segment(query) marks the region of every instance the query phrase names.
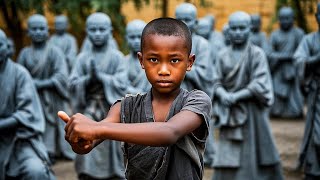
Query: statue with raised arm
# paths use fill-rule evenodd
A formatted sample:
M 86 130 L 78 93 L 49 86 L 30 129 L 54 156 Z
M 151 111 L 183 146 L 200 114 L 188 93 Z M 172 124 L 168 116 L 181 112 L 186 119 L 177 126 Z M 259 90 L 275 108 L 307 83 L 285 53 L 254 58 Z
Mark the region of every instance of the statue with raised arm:
M 108 39 L 112 36 L 111 29 L 112 27 L 110 17 L 103 13 L 93 13 L 86 19 L 86 33 L 92 45 L 92 48 L 82 52 L 77 57 L 76 63 L 71 74 L 69 83 L 75 106 L 74 112 L 80 112 L 94 120 L 97 121 L 103 120 L 106 116 L 108 111 L 115 101 L 125 95 L 125 92 L 127 88 L 126 73 L 127 66 L 122 53 L 114 48 L 109 46 Z M 77 155 L 75 162 L 76 171 L 80 180 L 85 179 L 124 179 L 124 170 L 123 159 L 120 142 L 109 140 L 105 140 L 89 153 L 84 155 Z
M 310 33 L 303 38 L 294 55 L 297 65 L 303 67 L 303 71 L 300 73 L 303 78 L 304 86 L 306 88 L 307 100 L 307 110 L 305 130 L 299 156 L 298 167 L 304 167 L 304 171 L 306 179 L 320 179 L 320 123 L 320 68 L 320 2 L 317 5 L 317 12 L 314 14 L 318 24 L 318 31 Z
M 42 15 L 38 14 L 34 14 L 28 18 L 28 36 L 31 38 L 32 44 L 22 49 L 18 57 L 18 62 L 26 68 L 30 73 L 33 79 L 33 81 L 37 89 L 45 118 L 45 124 L 46 126 L 44 134 L 44 142 L 49 153 L 50 158 L 54 161 L 55 158 L 62 157 L 69 159 L 73 159 L 75 155 L 70 146 L 64 139 L 64 124 L 57 120 L 56 111 L 63 109 L 70 109 L 68 101 L 69 95 L 67 85 L 67 79 L 68 75 L 67 64 L 65 60 L 65 57 L 60 49 L 47 42 L 48 34 L 48 26 L 46 18 Z
M 7 54 L 9 52 L 7 39 L 5 33 L 0 29 L 0 86 L 1 90 L 0 97 L 0 173 L 0 179 L 23 179 L 46 180 L 56 179 L 55 178 L 50 167 L 50 161 L 42 138 L 45 128 L 45 122 L 38 95 L 32 79 L 27 70 L 19 64 L 12 61 Z
M 151 87 L 150 83 L 148 81 L 144 71 L 141 67 L 139 60 L 137 56 L 137 53 L 141 51 L 141 38 L 142 32 L 146 24 L 144 21 L 137 19 L 128 23 L 126 27 L 126 40 L 130 50 L 130 52 L 125 58 L 127 65 L 126 69 L 127 71 L 127 75 L 129 82 L 127 83 L 131 85 L 128 88 L 127 93 L 131 94 L 142 93 L 146 93 Z
M 300 85 L 300 81 L 301 77 L 298 76 L 301 67 L 297 65 L 294 61 L 293 55 L 304 35 L 304 32 L 299 28 L 294 26 L 294 13 L 291 7 L 282 7 L 279 11 L 278 17 L 280 24 L 280 29 L 274 31 L 271 35 L 269 41 L 269 46 L 267 50 L 268 59 L 272 75 L 275 98 L 275 101 L 271 110 L 271 116 L 277 117 L 288 118 L 299 118 L 303 116 L 303 96 L 301 92 Z
M 68 71 L 71 72 L 73 65 L 74 65 L 78 49 L 77 42 L 74 36 L 67 32 L 68 24 L 68 20 L 66 16 L 64 15 L 60 15 L 55 17 L 55 23 L 54 21 L 55 27 L 55 34 L 52 35 L 49 42 L 61 49 L 65 56 L 68 67 Z
M 255 179 L 283 180 L 281 169 L 280 158 L 273 139 L 269 125 L 269 116 L 268 111 L 273 102 L 272 82 L 266 56 L 262 49 L 255 46 L 249 41 L 250 29 L 250 17 L 246 12 L 239 11 L 229 15 L 229 32 L 231 44 L 220 52 L 216 60 L 214 74 L 214 104 L 213 108 L 214 120 L 214 124 L 219 130 L 219 136 L 216 145 L 216 151 L 214 161 L 214 180 L 233 180 Z

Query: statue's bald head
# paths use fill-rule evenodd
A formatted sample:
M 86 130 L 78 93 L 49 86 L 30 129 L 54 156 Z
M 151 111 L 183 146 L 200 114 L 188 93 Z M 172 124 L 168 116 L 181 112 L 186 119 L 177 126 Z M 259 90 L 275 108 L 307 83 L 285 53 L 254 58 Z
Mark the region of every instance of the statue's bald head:
M 5 33 L 0 29 L 0 64 L 6 60 L 7 58 L 8 51 L 7 42 L 7 38 Z
M 250 32 L 250 24 L 251 18 L 250 20 L 250 15 L 245 12 L 241 11 L 237 11 L 229 16 L 229 31 L 228 31 L 231 42 L 234 45 L 238 45 L 242 46 L 243 45 L 247 42 Z
M 229 25 L 230 27 L 230 23 L 236 22 L 239 21 L 243 21 L 247 23 L 249 26 L 250 22 L 250 15 L 245 12 L 241 11 L 236 11 L 238 12 L 232 13 L 229 17 Z
M 5 32 L 0 29 L 0 39 L 7 39 L 6 34 L 4 33 Z
M 279 11 L 278 16 L 280 24 L 280 28 L 285 31 L 287 31 L 293 27 L 294 21 L 294 13 L 292 8 L 290 7 L 282 7 Z
M 46 18 L 42 15 L 38 14 L 33 14 L 35 15 L 30 16 L 28 20 L 28 27 L 30 27 L 30 25 L 34 23 L 38 23 L 45 24 L 47 27 L 47 22 Z
M 193 4 L 189 3 L 182 3 L 176 7 L 175 12 L 176 16 L 177 14 L 186 13 L 187 13 L 195 17 L 196 19 L 197 15 L 197 11 L 196 7 Z
M 294 16 L 294 12 L 292 8 L 290 7 L 282 7 L 281 9 L 280 7 L 279 13 L 279 17 L 284 16 L 292 16 L 293 17 Z
M 91 25 L 89 24 L 94 24 L 98 23 L 100 24 L 104 24 L 108 26 L 111 26 L 111 22 L 110 18 L 107 14 L 99 12 L 95 12 L 97 13 L 94 13 L 89 16 L 88 17 L 86 21 L 86 26 Z
M 141 34 L 143 29 L 146 25 L 147 24 L 143 21 L 139 19 L 135 19 L 137 20 L 134 20 L 128 23 L 126 27 L 126 32 L 130 32 L 129 31 L 137 29 L 137 30 L 141 30 Z

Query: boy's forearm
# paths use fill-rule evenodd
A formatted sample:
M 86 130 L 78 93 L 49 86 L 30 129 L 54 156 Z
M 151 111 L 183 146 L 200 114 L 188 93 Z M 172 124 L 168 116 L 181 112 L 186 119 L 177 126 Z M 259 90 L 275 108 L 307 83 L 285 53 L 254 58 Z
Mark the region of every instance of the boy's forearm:
M 102 128 L 97 129 L 98 139 L 110 139 L 119 141 L 123 141 L 129 143 L 144 145 L 149 146 L 166 146 L 175 143 L 178 139 L 179 135 L 174 129 L 167 125 L 168 123 L 163 122 L 145 123 L 135 123 L 129 124 L 117 123 L 101 122 L 102 124 L 98 126 Z

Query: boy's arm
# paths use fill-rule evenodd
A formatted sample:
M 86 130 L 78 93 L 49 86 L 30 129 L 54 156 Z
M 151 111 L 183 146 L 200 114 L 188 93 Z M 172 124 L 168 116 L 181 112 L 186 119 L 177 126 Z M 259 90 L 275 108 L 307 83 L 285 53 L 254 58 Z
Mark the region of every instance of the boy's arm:
M 138 123 L 134 123 L 130 124 L 120 123 L 120 107 L 121 103 L 116 103 L 110 110 L 106 119 L 102 121 L 98 122 L 93 121 L 81 114 L 72 115 L 65 128 L 66 134 L 66 139 L 71 145 L 73 144 L 80 143 L 80 141 L 92 141 L 108 139 L 149 146 L 164 146 L 172 144 L 182 137 L 194 131 L 199 127 L 200 127 L 203 121 L 202 116 L 190 111 L 186 110 L 180 112 L 174 116 L 167 122 Z M 59 114 L 59 118 L 63 118 Z

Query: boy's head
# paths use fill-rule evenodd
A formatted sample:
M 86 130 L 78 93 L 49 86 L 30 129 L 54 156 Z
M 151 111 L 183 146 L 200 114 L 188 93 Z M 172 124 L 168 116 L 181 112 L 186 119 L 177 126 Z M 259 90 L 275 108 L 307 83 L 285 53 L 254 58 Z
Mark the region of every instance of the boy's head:
M 252 15 L 251 16 L 251 31 L 254 32 L 259 32 L 261 27 L 261 20 L 260 15 L 256 14 Z
M 98 13 L 94 13 L 89 16 L 86 21 L 86 30 L 88 37 L 94 46 L 104 46 L 108 39 L 111 34 L 112 30 L 111 21 L 108 15 L 104 14 L 106 13 L 96 12 Z
M 292 28 L 294 23 L 294 13 L 292 8 L 290 7 L 283 7 L 279 10 L 278 17 L 280 24 L 280 28 L 285 31 L 286 31 Z
M 67 31 L 68 25 L 68 21 L 67 17 L 63 15 L 58 15 L 60 16 L 56 16 L 55 19 L 55 29 L 56 33 L 61 34 L 65 33 L 66 29 Z
M 190 31 L 186 25 L 181 21 L 171 18 L 160 18 L 152 21 L 147 24 L 142 33 L 141 44 L 141 52 L 138 53 L 138 57 L 140 61 L 142 68 L 145 69 L 146 75 L 154 90 L 163 93 L 169 93 L 179 88 L 184 78 L 186 71 L 190 71 L 196 56 L 190 54 L 192 46 L 191 35 Z
M 46 19 L 43 15 L 37 14 L 33 14 L 35 15 L 30 16 L 28 20 L 28 34 L 31 39 L 33 43 L 42 43 L 47 40 L 48 36 L 49 36 L 47 20 Z
M 234 13 L 229 16 L 229 30 L 228 32 L 230 36 L 230 40 L 232 44 L 237 45 L 242 45 L 247 42 L 248 39 L 250 34 L 250 23 L 251 25 L 250 15 L 242 11 L 239 11 Z
M 129 22 L 126 27 L 126 38 L 128 45 L 132 52 L 136 54 L 137 52 L 141 51 L 141 40 L 142 32 L 146 24 L 144 21 L 140 20 L 134 20 L 130 22 Z
M 8 50 L 6 34 L 0 29 L 0 63 L 1 63 L 7 58 L 7 54 Z
M 191 31 L 194 31 L 195 27 L 197 23 L 197 10 L 195 6 L 193 4 L 189 3 L 182 3 L 176 7 L 175 12 L 176 19 L 183 21 L 188 27 Z

